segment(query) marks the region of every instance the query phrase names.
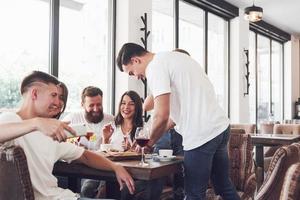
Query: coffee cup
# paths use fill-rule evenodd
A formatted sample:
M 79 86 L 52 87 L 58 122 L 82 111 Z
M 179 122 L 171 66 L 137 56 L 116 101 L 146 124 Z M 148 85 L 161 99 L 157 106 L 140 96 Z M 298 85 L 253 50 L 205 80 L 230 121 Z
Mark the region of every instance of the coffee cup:
M 173 150 L 171 149 L 160 149 L 159 152 L 159 156 L 162 157 L 172 157 L 173 153 Z
M 101 144 L 100 147 L 101 152 L 102 151 L 106 151 L 107 152 L 111 150 L 112 146 L 112 144 Z

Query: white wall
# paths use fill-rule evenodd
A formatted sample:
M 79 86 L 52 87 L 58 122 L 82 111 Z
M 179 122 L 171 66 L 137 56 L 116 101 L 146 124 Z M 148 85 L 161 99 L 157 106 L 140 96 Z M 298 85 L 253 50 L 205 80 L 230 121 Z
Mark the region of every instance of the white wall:
M 119 50 L 124 43 L 131 42 L 137 43 L 143 46 L 143 45 L 140 39 L 144 33 L 139 29 L 144 26 L 140 16 L 144 16 L 144 13 L 147 13 L 148 23 L 148 27 L 151 28 L 151 5 L 152 5 L 150 0 L 117 0 L 117 22 L 116 39 L 117 37 L 116 44 L 116 56 Z M 117 107 L 121 96 L 125 91 L 130 90 L 134 90 L 140 94 L 142 98 L 144 94 L 143 90 L 144 86 L 143 83 L 135 78 L 130 77 L 126 74 L 122 72 L 121 73 L 117 67 L 116 78 L 116 110 L 117 112 Z M 151 42 L 151 37 L 148 41 L 148 47 Z
M 231 46 L 230 55 L 230 64 L 231 62 L 230 69 L 230 119 L 232 123 L 245 123 L 249 122 L 249 99 L 248 95 L 244 96 L 244 92 L 246 91 L 245 66 L 245 58 L 243 50 L 245 49 L 249 49 L 249 24 L 243 17 L 243 12 L 244 11 L 240 10 L 240 16 L 235 18 L 231 20 L 230 25 L 231 29 L 230 38 L 230 48 Z
M 284 47 L 285 53 L 285 70 L 284 74 L 285 84 L 285 90 L 284 99 L 285 103 L 284 107 L 285 111 L 285 115 L 284 118 L 287 119 L 293 119 L 295 115 L 295 103 L 300 96 L 300 77 L 300 69 L 299 71 L 300 65 L 300 57 L 299 59 L 300 51 L 299 38 L 292 36 L 291 41 L 287 42 Z

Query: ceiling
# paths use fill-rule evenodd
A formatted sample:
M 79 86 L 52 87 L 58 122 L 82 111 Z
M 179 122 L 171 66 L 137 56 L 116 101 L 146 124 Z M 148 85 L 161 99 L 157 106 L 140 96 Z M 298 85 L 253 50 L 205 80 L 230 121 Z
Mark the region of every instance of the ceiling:
M 263 8 L 263 19 L 264 21 L 269 23 L 280 29 L 293 35 L 300 37 L 300 1 L 298 0 L 255 0 L 254 4 Z M 253 1 L 251 0 L 224 0 L 238 7 L 243 10 L 244 8 L 252 5 Z

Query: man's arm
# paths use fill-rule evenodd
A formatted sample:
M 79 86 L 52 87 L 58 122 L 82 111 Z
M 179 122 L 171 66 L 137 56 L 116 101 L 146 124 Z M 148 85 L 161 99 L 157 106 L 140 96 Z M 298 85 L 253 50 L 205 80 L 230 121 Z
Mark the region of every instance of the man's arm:
M 168 93 L 156 97 L 154 100 L 154 115 L 152 123 L 152 127 L 150 140 L 147 145 L 148 146 L 153 146 L 156 142 L 163 134 L 165 132 L 171 127 L 168 127 L 172 124 L 169 118 L 170 108 L 170 93 Z
M 86 150 L 85 150 L 81 157 L 75 161 L 77 161 L 83 163 L 88 166 L 93 168 L 105 170 L 111 170 L 115 172 L 117 177 L 117 179 L 120 185 L 120 191 L 123 187 L 123 186 L 124 181 L 131 194 L 133 194 L 135 190 L 134 184 L 133 180 L 129 174 L 125 169 L 125 168 L 120 165 L 113 162 L 108 159 L 93 152 Z
M 76 135 L 74 130 L 73 129 L 69 127 L 67 122 L 62 122 L 55 119 L 41 118 L 33 118 L 31 119 L 21 121 L 23 122 L 18 122 L 6 123 L 0 124 L 0 142 L 2 143 L 16 138 L 37 130 L 41 131 L 44 134 L 51 137 L 56 140 L 60 141 L 64 141 L 66 139 L 66 135 L 63 131 L 68 130 L 74 135 Z

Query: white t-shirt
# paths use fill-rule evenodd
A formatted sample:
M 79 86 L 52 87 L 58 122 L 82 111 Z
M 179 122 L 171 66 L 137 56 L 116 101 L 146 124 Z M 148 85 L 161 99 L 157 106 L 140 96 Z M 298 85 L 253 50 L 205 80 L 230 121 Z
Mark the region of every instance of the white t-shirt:
M 112 144 L 112 148 L 120 151 L 124 151 L 123 147 L 122 146 L 122 142 L 123 144 L 125 134 L 123 134 L 122 130 L 120 125 L 116 126 L 115 126 L 114 122 L 113 125 L 114 131 L 110 139 L 109 143 Z M 127 137 L 130 144 L 132 144 L 133 140 L 132 142 L 131 138 L 129 134 Z
M 109 123 L 114 121 L 114 117 L 111 115 L 105 114 L 104 112 L 104 116 L 102 121 L 98 123 L 94 123 L 88 122 L 85 118 L 85 112 L 83 111 L 79 112 L 75 112 L 67 114 L 63 119 L 63 121 L 70 121 L 72 125 L 73 124 L 86 124 L 87 126 L 87 130 L 88 132 L 92 132 L 96 134 L 96 141 L 88 141 L 85 137 L 81 137 L 80 139 L 80 143 L 89 149 L 96 150 L 98 150 L 100 147 L 102 135 L 102 130 L 104 126 L 105 125 Z
M 84 151 L 83 147 L 78 147 L 70 143 L 63 142 L 61 143 L 58 142 L 38 131 L 35 131 L 10 141 L 14 144 L 22 147 L 25 153 L 32 183 L 36 200 L 76 200 L 80 196 L 67 189 L 63 189 L 58 187 L 56 177 L 52 173 L 55 162 L 59 160 L 63 160 L 69 162 L 80 158 Z M 15 113 L 2 113 L 0 116 L 0 123 L 16 122 L 20 122 L 23 120 Z
M 176 124 L 176 129 L 183 137 L 183 142 L 184 150 L 190 150 L 198 147 L 213 139 L 225 130 L 229 125 L 229 120 L 220 106 L 217 101 L 213 86 L 209 80 L 202 67 L 193 59 L 189 56 L 178 52 L 163 52 L 154 55 L 153 59 L 146 68 L 146 75 L 149 87 L 153 94 L 154 98 L 160 95 L 170 93 L 170 117 Z

